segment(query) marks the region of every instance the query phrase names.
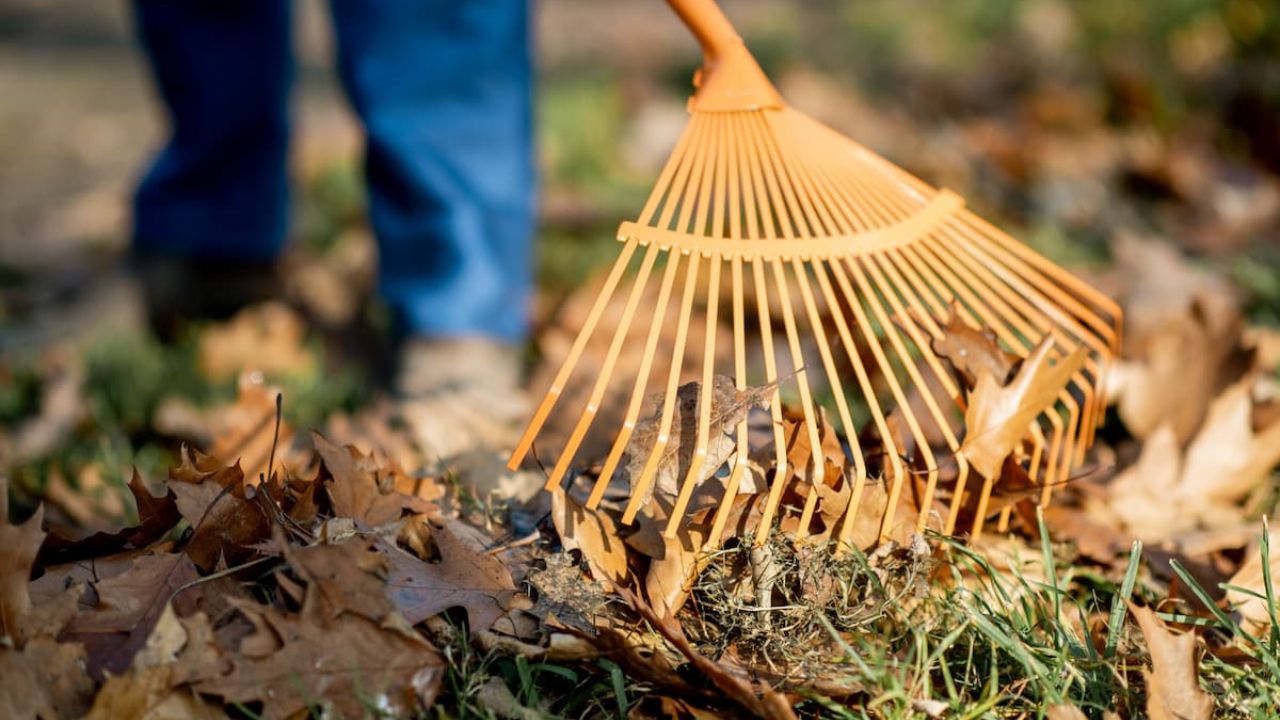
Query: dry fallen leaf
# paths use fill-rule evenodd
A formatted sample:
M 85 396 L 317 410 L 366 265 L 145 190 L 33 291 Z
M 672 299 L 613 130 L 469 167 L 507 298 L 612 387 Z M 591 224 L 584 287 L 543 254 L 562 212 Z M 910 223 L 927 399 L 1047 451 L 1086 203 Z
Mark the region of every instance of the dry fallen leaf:
M 238 464 L 226 468 L 214 458 L 195 453 L 194 461 L 184 450 L 183 464 L 171 472 L 170 492 L 175 496 L 177 508 L 194 530 L 184 549 L 201 571 L 212 572 L 221 561 L 234 566 L 249 559 L 256 553 L 255 546 L 270 536 L 270 520 L 259 503 L 246 498 L 244 480 Z
M 432 536 L 440 556 L 439 562 L 425 562 L 396 547 L 386 547 L 384 551 L 390 563 L 387 584 L 392 601 L 411 626 L 452 607 L 459 606 L 465 608 L 472 632 L 489 629 L 497 619 L 506 612 L 506 603 L 516 589 L 510 572 L 502 561 L 469 541 L 465 528 L 459 521 L 447 521 L 442 525 L 432 527 Z
M 231 667 L 227 674 L 203 678 L 194 685 L 200 692 L 221 697 L 228 703 L 263 702 L 262 717 L 274 720 L 290 717 L 315 705 L 330 707 L 342 717 L 363 717 L 374 707 L 393 716 L 408 716 L 417 709 L 431 706 L 443 677 L 443 660 L 435 649 L 420 636 L 387 629 L 359 615 L 343 614 L 327 626 L 284 614 L 266 606 L 241 602 L 238 609 L 253 623 L 256 632 L 243 640 L 237 651 L 226 655 Z
M 777 384 L 748 388 L 739 392 L 731 378 L 716 374 L 712 393 L 706 454 L 699 477 L 695 479 L 695 487 L 714 475 L 736 450 L 733 434 L 738 424 L 745 419 L 751 408 L 766 404 Z M 653 483 L 648 492 L 674 499 L 688 476 L 697 445 L 701 395 L 701 382 L 690 382 L 678 387 L 668 434 L 668 443 L 655 467 Z M 633 488 L 638 484 L 644 469 L 650 461 L 661 431 L 664 399 L 657 399 L 654 413 L 636 424 L 627 451 L 626 476 Z
M 161 615 L 142 650 L 136 655 L 128 673 L 108 676 L 96 696 L 86 720 L 110 720 L 114 718 L 137 718 L 141 720 L 177 720 L 185 718 L 200 720 L 214 720 L 227 717 L 219 706 L 200 699 L 184 684 L 205 675 L 222 674 L 221 658 L 212 639 L 212 629 L 206 616 L 198 614 L 186 619 L 179 619 L 170 605 Z
M 1266 593 L 1263 558 L 1260 548 L 1251 547 L 1244 562 L 1226 584 L 1251 591 L 1260 597 L 1239 590 L 1227 589 L 1226 598 L 1241 617 L 1248 630 L 1258 636 L 1266 636 L 1271 624 L 1271 614 L 1265 599 Z M 1280 592 L 1275 585 L 1280 584 L 1280 553 L 1272 553 L 1271 557 L 1265 559 L 1273 584 L 1272 593 Z
M 1177 634 L 1169 631 L 1150 609 L 1131 606 L 1131 610 L 1139 625 L 1151 657 L 1152 669 L 1143 669 L 1147 690 L 1147 712 L 1151 720 L 1209 720 L 1213 715 L 1214 704 L 1212 698 L 1200 688 L 1198 680 L 1195 634 Z
M 375 539 L 357 536 L 338 544 L 320 544 L 298 548 L 286 546 L 284 551 L 285 557 L 294 571 L 308 585 L 301 613 L 304 618 L 321 622 L 345 613 L 354 613 L 381 624 L 396 609 L 385 593 L 386 577 L 389 566 L 387 558 L 374 548 Z
M 1048 706 L 1046 709 L 1046 714 L 1047 720 L 1087 720 L 1087 717 L 1079 707 L 1073 704 L 1067 703 Z
M 1253 379 L 1247 378 L 1225 390 L 1213 403 L 1200 430 L 1183 452 L 1171 425 L 1160 426 L 1147 440 L 1137 461 L 1111 481 L 1106 497 L 1094 499 L 1088 508 L 1093 516 L 1115 518 L 1127 531 L 1146 542 L 1166 541 L 1199 528 L 1214 530 L 1245 526 L 1245 514 L 1241 502 L 1263 483 L 1280 460 L 1280 418 L 1255 431 L 1251 421 Z
M 260 373 L 244 373 L 238 379 L 237 400 L 233 403 L 215 408 L 209 414 L 210 455 L 240 466 L 246 479 L 255 483 L 261 476 L 269 476 L 272 469 L 267 467 L 271 457 L 272 447 L 276 448 L 275 462 L 283 463 L 283 449 L 288 448 L 293 438 L 293 430 L 289 424 L 282 421 L 279 426 L 278 444 L 275 437 L 277 390 L 267 385 Z
M 967 388 L 973 388 L 984 372 L 1000 383 L 1004 383 L 1019 357 L 1001 349 L 994 332 L 989 329 L 977 329 L 965 322 L 958 313 L 957 307 L 953 302 L 945 325 L 941 329 L 943 334 L 932 339 L 931 348 L 940 357 L 946 358 L 961 376 Z
M 1004 385 L 987 371 L 981 371 L 965 414 L 966 435 L 960 450 L 979 474 L 988 478 L 996 478 L 1003 463 L 1021 441 L 1035 417 L 1054 403 L 1060 393 L 1084 362 L 1086 352 L 1080 347 L 1050 366 L 1049 357 L 1055 345 L 1047 335 L 1032 351 L 1016 374 Z
M 355 448 L 337 446 L 317 432 L 312 432 L 314 445 L 323 462 L 328 479 L 325 486 L 335 513 L 338 517 L 350 518 L 374 527 L 397 521 L 406 513 L 438 514 L 439 508 L 431 500 L 398 491 L 396 473 L 379 467 L 370 456 L 361 455 Z
M 304 346 L 306 327 L 302 318 L 282 303 L 269 302 L 243 309 L 228 321 L 210 326 L 203 330 L 198 338 L 197 363 L 201 372 L 211 380 L 228 379 L 243 371 L 259 371 L 265 373 L 306 373 L 314 370 L 316 359 Z
M 84 671 L 85 649 L 77 643 L 59 643 L 49 637 L 41 637 L 29 642 L 21 650 L 0 646 L 0 718 L 57 718 L 80 717 L 89 706 L 94 690 L 94 682 Z
M 68 627 L 69 637 L 84 643 L 89 652 L 88 665 L 90 673 L 101 678 L 104 672 L 119 674 L 129 667 L 135 655 L 142 649 L 154 626 L 169 603 L 188 604 L 194 601 L 197 591 L 191 584 L 199 577 L 195 567 L 188 555 L 177 553 L 142 555 L 135 559 L 130 569 L 94 585 L 98 601 L 91 610 L 81 612 Z
M 1199 301 L 1193 303 L 1186 314 L 1170 317 L 1146 336 L 1133 358 L 1121 363 L 1116 369 L 1111 383 L 1118 396 L 1119 414 L 1126 427 L 1137 437 L 1146 438 L 1162 425 L 1170 424 L 1180 444 L 1184 443 L 1196 433 L 1218 394 L 1245 375 L 1255 365 L 1255 351 L 1243 345 L 1244 321 L 1236 314 L 1225 320 L 1214 319 Z
M 40 508 L 22 525 L 10 525 L 8 518 L 8 480 L 0 473 L 0 548 L 5 549 L 0 554 L 0 639 L 20 646 L 26 639 L 22 623 L 32 608 L 28 587 L 33 565 L 45 535 L 41 527 L 44 508 Z
M 562 488 L 556 487 L 552 493 L 552 520 L 564 548 L 581 552 L 596 579 L 611 584 L 620 584 L 626 581 L 628 574 L 627 552 L 613 518 L 601 511 L 588 510 L 571 497 Z

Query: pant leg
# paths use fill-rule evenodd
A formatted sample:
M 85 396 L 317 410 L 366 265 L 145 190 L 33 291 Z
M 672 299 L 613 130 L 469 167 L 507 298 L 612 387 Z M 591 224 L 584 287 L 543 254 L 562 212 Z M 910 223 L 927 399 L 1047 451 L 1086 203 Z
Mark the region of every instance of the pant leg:
M 433 336 L 483 335 L 515 342 L 526 332 L 534 218 L 534 174 L 532 152 L 532 75 L 528 0 L 332 0 L 342 79 L 367 132 L 366 164 L 372 224 L 379 243 L 381 290 L 405 333 Z
M 135 197 L 134 248 L 142 253 L 211 260 L 270 260 L 283 245 L 288 221 L 288 194 L 286 166 L 289 86 L 292 78 L 291 8 L 288 0 L 134 0 L 137 27 L 171 123 L 171 136 L 143 179 Z

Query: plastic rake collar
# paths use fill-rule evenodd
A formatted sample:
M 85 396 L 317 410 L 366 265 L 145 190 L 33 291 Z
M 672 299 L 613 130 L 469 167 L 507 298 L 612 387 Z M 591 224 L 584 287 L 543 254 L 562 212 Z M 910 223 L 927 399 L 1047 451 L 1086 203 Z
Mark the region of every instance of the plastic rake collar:
M 921 530 L 928 521 L 939 482 L 939 460 L 954 459 L 951 499 L 936 529 L 981 535 L 995 479 L 973 473 L 963 454 L 954 412 L 965 403 L 965 391 L 932 347 L 953 309 L 968 325 L 991 330 L 1006 350 L 1024 358 L 1046 336 L 1057 359 L 1082 347 L 1088 356 L 1053 403 L 1030 425 L 1018 457 L 1036 484 L 1041 506 L 1082 460 L 1105 409 L 1099 394 L 1106 366 L 1118 349 L 1120 310 L 1111 300 L 971 213 L 953 192 L 932 188 L 869 150 L 785 105 L 713 0 L 668 0 L 704 47 L 704 60 L 689 105 L 692 117 L 637 219 L 620 225 L 621 252 L 557 375 L 512 455 L 510 467 L 519 467 L 554 408 L 629 266 L 639 262 L 585 408 L 561 408 L 579 414 L 547 482 L 549 489 L 562 482 L 607 393 L 630 387 L 630 403 L 603 467 L 587 505 L 594 509 L 624 456 L 637 452 L 632 440 L 648 392 L 662 392 L 658 433 L 638 478 L 633 475 L 623 521 L 630 523 L 650 496 L 658 465 L 671 444 L 678 389 L 685 378 L 700 381 L 696 444 L 670 514 L 665 534 L 675 536 L 696 486 L 716 469 L 704 467 L 714 432 L 712 412 L 716 375 L 731 376 L 738 390 L 749 388 L 749 358 L 753 377 L 766 384 L 779 380 L 779 367 L 802 368 L 779 384 L 799 400 L 812 448 L 820 448 L 814 380 L 824 380 L 849 453 L 851 491 L 837 537 L 849 543 L 868 482 L 887 482 L 879 536 L 887 537 L 908 476 L 924 487 L 916 488 Z M 778 386 L 771 390 L 776 469 L 756 539 L 766 538 L 789 477 Z M 736 449 L 706 546 L 718 546 L 749 455 L 745 418 L 733 433 Z M 881 439 L 874 461 L 860 443 L 849 396 L 859 399 Z M 641 353 L 639 371 L 628 377 L 613 376 L 619 356 L 623 353 Z M 732 324 L 732 357 L 717 346 L 717 325 Z M 650 325 L 642 348 L 624 341 L 636 321 Z M 977 506 L 967 528 L 958 528 L 959 510 L 977 492 Z M 809 491 L 799 524 L 801 536 L 808 527 L 818 493 Z M 703 343 L 701 367 L 684 367 L 689 343 Z M 910 449 L 897 447 L 890 414 L 900 417 Z M 693 313 L 705 313 L 705 337 L 689 337 Z M 948 459 L 931 448 L 926 426 L 941 434 Z M 805 470 L 813 486 L 823 482 L 823 461 Z M 820 362 L 806 364 L 804 348 L 815 348 Z M 678 318 L 674 334 L 664 324 L 673 310 Z M 1000 530 L 1010 519 L 1007 507 L 998 513 Z M 869 477 L 868 466 L 879 464 L 883 477 Z M 646 288 L 657 282 L 655 304 Z

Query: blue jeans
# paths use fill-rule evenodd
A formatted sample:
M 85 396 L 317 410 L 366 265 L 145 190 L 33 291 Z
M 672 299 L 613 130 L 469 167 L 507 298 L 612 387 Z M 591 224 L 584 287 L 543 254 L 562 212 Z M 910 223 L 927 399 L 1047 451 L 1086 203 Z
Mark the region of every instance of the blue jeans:
M 532 153 L 532 75 L 528 0 L 331 0 L 341 79 L 367 134 L 365 165 L 371 223 L 378 240 L 380 288 L 405 333 L 435 336 L 486 335 L 515 342 L 524 336 L 531 277 L 535 174 Z M 288 96 L 294 69 L 289 0 L 134 0 L 139 31 L 172 123 L 172 136 L 137 189 L 134 248 L 144 253 L 213 260 L 270 260 L 280 252 L 288 230 L 289 201 L 286 162 L 289 127 Z

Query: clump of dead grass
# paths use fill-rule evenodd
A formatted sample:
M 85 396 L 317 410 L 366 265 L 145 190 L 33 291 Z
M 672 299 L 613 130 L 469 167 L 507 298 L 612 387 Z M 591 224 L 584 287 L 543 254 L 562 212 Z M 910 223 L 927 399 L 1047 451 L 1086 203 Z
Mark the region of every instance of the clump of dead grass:
M 747 544 L 728 547 L 712 555 L 691 592 L 695 613 L 689 613 L 686 631 L 709 655 L 718 656 L 732 649 L 743 662 L 782 674 L 818 675 L 846 652 L 844 635 L 895 634 L 929 593 L 928 579 L 936 565 L 933 549 L 921 536 L 905 547 L 888 542 L 869 556 L 855 550 L 837 554 L 833 545 L 801 545 L 776 534 L 764 548 L 754 548 Z

